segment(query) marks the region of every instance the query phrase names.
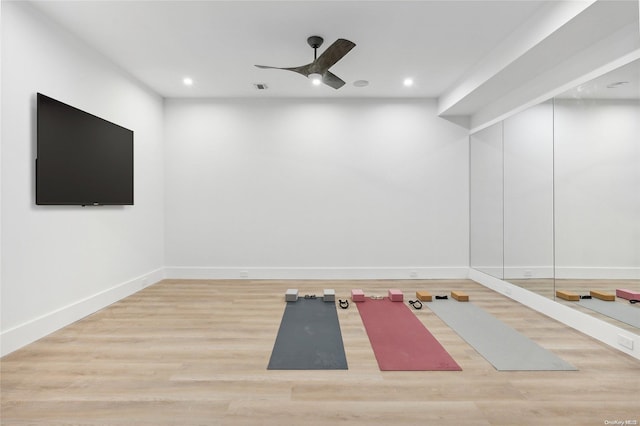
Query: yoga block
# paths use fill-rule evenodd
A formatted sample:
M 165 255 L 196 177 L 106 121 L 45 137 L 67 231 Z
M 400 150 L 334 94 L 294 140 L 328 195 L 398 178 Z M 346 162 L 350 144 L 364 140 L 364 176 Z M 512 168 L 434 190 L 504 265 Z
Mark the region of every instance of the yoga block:
M 424 302 L 431 302 L 432 300 L 432 296 L 429 292 L 425 291 L 417 291 L 416 294 L 417 299 Z
M 397 289 L 389 289 L 388 291 L 388 295 L 389 299 L 393 302 L 402 302 L 403 300 L 403 294 L 401 290 Z
M 335 290 L 333 289 L 324 289 L 324 293 L 323 300 L 325 302 L 335 302 Z
M 293 302 L 297 301 L 298 297 L 298 290 L 296 289 L 288 289 L 285 294 L 285 301 L 290 302 L 290 301 Z
M 365 297 L 364 292 L 360 289 L 352 289 L 351 292 L 352 301 L 355 302 L 363 302 L 365 301 Z
M 452 297 L 458 301 L 461 302 L 469 301 L 469 296 L 466 294 L 460 291 L 452 291 L 451 294 Z
M 562 299 L 569 301 L 579 301 L 580 299 L 579 295 L 568 291 L 557 290 L 556 292 L 556 296 Z
M 622 298 L 629 300 L 640 300 L 640 292 L 636 292 L 631 290 L 625 289 L 616 289 L 616 296 Z
M 615 301 L 615 295 L 610 293 L 607 293 L 599 291 L 590 291 L 590 295 L 591 297 L 606 301 Z

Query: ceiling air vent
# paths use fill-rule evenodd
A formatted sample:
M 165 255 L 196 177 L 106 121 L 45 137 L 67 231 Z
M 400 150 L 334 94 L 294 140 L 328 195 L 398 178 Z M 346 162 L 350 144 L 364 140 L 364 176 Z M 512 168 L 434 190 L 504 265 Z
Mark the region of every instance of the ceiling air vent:
M 264 83 L 255 83 L 254 86 L 257 90 L 265 90 L 269 87 Z

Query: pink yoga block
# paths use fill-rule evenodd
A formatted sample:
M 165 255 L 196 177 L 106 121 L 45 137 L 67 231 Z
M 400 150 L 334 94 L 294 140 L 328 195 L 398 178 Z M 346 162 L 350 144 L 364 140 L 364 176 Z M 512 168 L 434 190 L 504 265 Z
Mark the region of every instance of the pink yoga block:
M 640 300 L 640 292 L 636 292 L 631 290 L 625 289 L 616 289 L 616 296 L 622 298 L 629 300 Z
M 401 290 L 397 289 L 389 289 L 388 292 L 389 299 L 393 302 L 402 302 L 403 300 L 403 294 Z
M 355 302 L 363 302 L 365 301 L 365 297 L 364 292 L 360 289 L 352 289 L 351 293 L 352 301 Z

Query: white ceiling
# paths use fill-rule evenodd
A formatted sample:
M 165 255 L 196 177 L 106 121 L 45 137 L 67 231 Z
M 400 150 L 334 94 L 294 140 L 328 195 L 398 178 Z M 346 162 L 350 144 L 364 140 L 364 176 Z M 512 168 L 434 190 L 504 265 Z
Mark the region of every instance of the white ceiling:
M 583 99 L 617 99 L 636 100 L 640 99 L 640 59 L 628 64 L 603 75 L 588 82 L 580 85 L 558 96 L 558 98 Z
M 84 1 L 34 1 L 36 7 L 97 49 L 139 80 L 164 97 L 438 97 L 450 88 L 517 28 L 548 2 L 542 1 L 226 1 Z M 335 90 L 326 86 L 314 87 L 304 77 L 288 71 L 256 69 L 253 65 L 296 66 L 311 62 L 314 53 L 305 40 L 313 34 L 326 38 L 320 52 L 338 38 L 347 38 L 358 45 L 330 70 L 348 83 L 342 89 Z M 184 76 L 191 76 L 196 82 L 191 88 L 181 84 Z M 412 88 L 403 87 L 404 77 L 411 77 L 416 81 Z M 362 88 L 354 87 L 353 81 L 369 80 L 370 86 Z M 267 83 L 269 90 L 256 90 L 252 83 Z

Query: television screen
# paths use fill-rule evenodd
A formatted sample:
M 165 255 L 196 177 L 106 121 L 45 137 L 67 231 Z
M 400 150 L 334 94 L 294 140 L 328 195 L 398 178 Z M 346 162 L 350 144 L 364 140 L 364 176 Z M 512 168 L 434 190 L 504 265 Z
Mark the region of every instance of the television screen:
M 36 171 L 36 205 L 133 205 L 133 131 L 127 129 L 39 93 L 37 97 L 37 148 Z

